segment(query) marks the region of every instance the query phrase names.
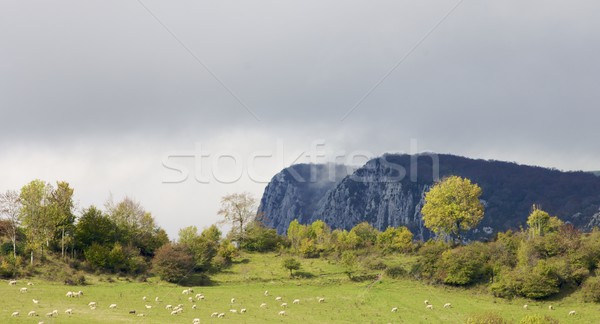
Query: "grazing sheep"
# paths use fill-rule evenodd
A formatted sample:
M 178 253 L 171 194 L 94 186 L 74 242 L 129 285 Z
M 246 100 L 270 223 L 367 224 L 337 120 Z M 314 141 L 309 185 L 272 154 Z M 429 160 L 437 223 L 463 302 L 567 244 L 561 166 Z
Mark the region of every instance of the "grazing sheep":
M 260 308 L 267 308 L 267 304 L 266 303 L 262 303 L 260 306 Z
M 210 317 L 216 317 L 220 314 L 216 312 L 215 312 L 211 314 Z
M 166 305 L 165 309 L 172 310 L 173 308 L 173 306 L 169 304 L 170 305 Z
M 182 308 L 183 306 L 183 304 L 178 304 L 176 308 Z
M 188 301 L 191 302 L 195 301 L 194 300 L 193 297 L 188 297 Z
M 554 307 L 551 305 L 549 305 L 548 308 L 550 310 L 554 310 Z
M 236 299 L 235 298 L 231 298 L 231 302 L 230 300 L 231 304 L 235 303 Z
M 46 324 L 42 321 L 41 321 L 39 322 L 37 323 L 39 324 Z
M 429 305 L 430 304 L 429 300 L 425 300 L 424 303 L 425 305 Z
M 73 311 L 70 307 L 69 309 L 65 310 L 65 313 L 69 315 L 72 315 Z
M 150 309 L 153 307 L 150 305 L 145 305 L 146 309 Z
M 528 310 L 528 306 L 526 303 L 523 307 L 523 309 Z
M 200 319 L 198 318 L 194 318 L 192 324 L 200 324 Z
M 52 312 L 53 316 L 58 316 L 58 310 L 53 310 Z
M 197 309 L 197 305 L 195 304 L 193 304 L 192 307 L 192 309 Z
M 574 310 L 571 311 L 567 314 L 571 316 L 576 315 L 576 311 Z
M 193 289 L 186 289 L 182 291 L 182 294 L 189 294 L 193 293 Z
M 139 317 L 143 317 L 146 315 L 142 313 L 141 313 L 136 315 Z
M 66 293 L 66 297 L 73 297 L 73 292 L 69 291 Z
M 300 300 L 298 299 L 294 299 L 293 302 L 293 304 L 300 304 Z
M 283 309 L 284 308 L 288 307 L 288 304 L 287 303 L 283 303 L 280 305 Z
M 19 312 L 17 311 L 14 312 L 10 315 L 13 317 L 19 316 Z
M 144 295 L 142 299 L 144 300 L 142 301 L 147 301 L 147 297 L 145 296 Z
M 286 314 L 287 316 L 286 311 L 281 311 L 277 314 L 280 316 L 286 316 Z
M 21 293 L 25 293 L 29 290 L 25 287 L 21 288 L 20 287 L 20 291 Z
M 31 282 L 27 282 L 28 287 L 29 286 L 33 286 L 34 284 Z
M 38 314 L 34 311 L 30 311 L 27 316 L 31 316 L 29 317 L 34 316 L 38 316 Z
M 93 302 L 88 303 L 88 306 L 91 307 L 96 307 L 97 305 L 97 303 L 92 301 Z
M 180 313 L 177 311 L 173 311 L 172 310 L 171 315 L 176 315 Z
M 426 309 L 433 310 L 433 305 L 430 304 L 426 306 Z
M 446 305 L 445 303 L 443 307 L 446 308 L 451 308 L 452 307 L 451 303 L 446 303 Z
M 38 303 L 39 305 L 39 300 L 35 299 L 32 299 L 32 302 L 37 305 Z
M 116 309 L 117 308 L 117 304 L 110 304 L 109 307 L 109 309 Z
M 219 313 L 217 317 L 220 318 L 224 318 L 225 317 L 225 313 L 220 313 L 220 315 Z
M 318 298 L 318 302 L 320 303 L 324 303 L 325 302 L 325 298 Z
M 97 307 L 95 306 L 90 306 L 91 311 L 92 310 L 96 310 Z
M 395 307 L 391 309 L 391 312 L 396 312 L 399 310 L 397 309 L 399 308 Z
M 240 311 L 240 313 L 246 313 L 247 310 L 244 308 L 243 307 Z
M 264 295 L 264 296 L 268 296 L 268 290 L 265 290 Z
M 15 286 L 17 283 L 17 281 L 15 280 L 10 280 L 8 284 L 12 286 Z
M 133 315 L 136 314 L 136 310 L 130 310 L 128 313 Z
M 46 313 L 46 316 L 49 317 L 53 317 L 54 315 L 54 313 L 52 312 Z
M 78 297 L 78 298 L 82 296 L 83 296 L 83 291 L 79 291 L 77 292 L 73 292 L 73 297 Z
M 282 297 L 279 297 L 279 296 L 274 299 L 277 301 L 282 301 Z
M 230 309 L 229 311 L 232 313 L 237 313 L 237 310 L 235 309 Z

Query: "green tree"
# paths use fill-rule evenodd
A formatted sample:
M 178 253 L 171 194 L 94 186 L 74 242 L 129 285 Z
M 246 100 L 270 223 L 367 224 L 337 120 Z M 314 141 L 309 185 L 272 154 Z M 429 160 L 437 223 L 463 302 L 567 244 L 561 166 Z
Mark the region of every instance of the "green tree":
M 404 227 L 400 227 L 396 228 L 392 227 L 388 227 L 385 231 L 381 232 L 377 237 L 377 244 L 380 249 L 384 252 L 409 252 L 413 250 L 413 234 L 408 228 Z
M 480 187 L 469 180 L 456 176 L 452 176 L 434 185 L 427 193 L 425 197 L 425 204 L 421 210 L 425 226 L 437 235 L 447 235 L 456 242 L 461 242 L 461 233 L 476 227 L 483 218 L 484 212 L 484 207 L 479 199 L 482 192 Z
M 362 248 L 367 247 L 374 246 L 377 240 L 378 232 L 372 225 L 367 222 L 361 222 L 353 227 L 350 231 L 350 235 L 355 235 L 358 240 L 355 247 L 359 247 Z
M 197 228 L 194 226 L 184 228 L 179 231 L 179 244 L 188 249 L 193 255 L 197 270 L 207 270 L 218 251 L 221 237 L 221 233 L 215 225 L 212 226 L 204 230 L 199 235 Z
M 345 272 L 349 279 L 352 279 L 354 273 L 357 271 L 358 267 L 358 260 L 356 254 L 352 251 L 348 250 L 343 252 L 342 253 L 340 260 L 340 262 L 343 267 Z
M 193 256 L 187 248 L 181 245 L 168 243 L 164 245 L 157 250 L 153 259 L 153 271 L 160 276 L 161 279 L 170 282 L 174 283 L 178 282 L 184 278 L 193 270 L 194 264 Z
M 548 233 L 557 231 L 563 223 L 556 217 L 552 217 L 546 212 L 540 209 L 534 204 L 532 213 L 528 216 L 527 224 L 529 228 L 530 237 L 534 238 L 537 236 L 543 236 Z
M 295 270 L 299 270 L 301 266 L 300 262 L 297 259 L 293 258 L 286 258 L 288 259 L 284 259 L 282 266 L 286 269 L 290 271 L 290 277 L 294 276 L 293 275 L 293 271 Z
M 56 228 L 56 223 L 52 218 L 53 213 L 51 211 L 49 198 L 52 191 L 52 186 L 40 180 L 34 180 L 21 188 L 20 199 L 22 204 L 21 215 L 27 238 L 27 244 L 31 254 L 29 263 L 33 264 L 34 260 L 34 251 L 39 249 L 43 258 L 43 251 L 44 245 L 49 246 L 50 241 Z
M 19 194 L 17 191 L 9 190 L 0 195 L 0 215 L 7 221 L 6 232 L 7 235 L 11 241 L 13 248 L 13 257 L 16 258 L 17 242 L 19 231 L 19 227 L 21 223 L 22 219 L 21 208 L 21 202 Z
M 91 206 L 84 210 L 75 227 L 75 234 L 77 248 L 82 251 L 86 249 L 95 243 L 104 246 L 108 246 L 114 244 L 116 241 L 115 234 L 116 224 L 107 216 L 94 206 Z
M 52 213 L 54 213 L 53 218 L 56 223 L 56 227 L 60 233 L 61 255 L 63 259 L 65 256 L 65 248 L 66 234 L 72 236 L 74 226 L 75 216 L 73 213 L 74 204 L 73 199 L 74 189 L 70 187 L 67 182 L 57 182 L 57 187 L 50 193 L 50 201 Z
M 245 226 L 253 221 L 256 216 L 256 199 L 249 193 L 246 192 L 242 193 L 236 193 L 224 196 L 221 200 L 221 207 L 217 214 L 224 217 L 224 221 L 229 222 L 233 225 L 232 230 L 235 238 L 241 245 L 245 237 Z
M 308 230 L 306 226 L 299 223 L 299 222 L 296 218 L 289 224 L 287 232 L 287 236 L 289 240 L 293 251 L 298 252 L 300 248 L 302 240 L 308 236 Z
M 245 250 L 251 251 L 264 252 L 273 251 L 277 249 L 278 245 L 282 243 L 282 239 L 277 233 L 275 229 L 266 228 L 260 221 L 254 221 L 246 227 L 246 238 L 242 246 Z

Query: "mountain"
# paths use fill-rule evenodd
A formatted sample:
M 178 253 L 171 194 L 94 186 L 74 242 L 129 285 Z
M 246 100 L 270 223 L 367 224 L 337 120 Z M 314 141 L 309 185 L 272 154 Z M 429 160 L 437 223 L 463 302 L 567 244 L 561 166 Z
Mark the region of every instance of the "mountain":
M 479 226 L 468 234 L 469 238 L 484 239 L 491 237 L 495 232 L 518 228 L 525 225 L 526 220 L 534 204 L 583 230 L 589 230 L 595 226 L 600 226 L 600 177 L 584 172 L 563 172 L 558 170 L 498 161 L 472 159 L 458 156 L 441 154 L 400 155 L 390 154 L 368 161 L 365 165 L 353 171 L 344 166 L 336 165 L 295 165 L 285 169 L 275 176 L 265 189 L 259 208 L 264 224 L 275 229 L 280 233 L 285 233 L 290 222 L 296 218 L 302 223 L 310 223 L 318 219 L 323 220 L 333 228 L 349 229 L 358 223 L 367 221 L 382 231 L 389 226 L 407 226 L 417 238 L 426 239 L 432 235 L 423 225 L 420 210 L 424 202 L 424 195 L 436 180 L 453 175 L 469 178 L 484 190 L 481 198 L 485 208 L 485 217 Z

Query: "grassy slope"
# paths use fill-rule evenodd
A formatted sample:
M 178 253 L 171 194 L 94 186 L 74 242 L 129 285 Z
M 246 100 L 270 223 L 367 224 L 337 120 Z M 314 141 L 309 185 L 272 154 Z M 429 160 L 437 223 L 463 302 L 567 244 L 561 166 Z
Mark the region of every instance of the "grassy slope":
M 36 285 L 28 287 L 30 292 L 22 294 L 17 291 L 27 282 L 21 280 L 16 287 L 0 284 L 0 323 L 35 323 L 43 318 L 46 323 L 106 323 L 110 322 L 163 323 L 191 323 L 193 318 L 200 317 L 203 323 L 258 323 L 271 322 L 306 323 L 462 323 L 467 314 L 490 310 L 495 311 L 512 320 L 517 320 L 530 313 L 550 314 L 564 323 L 600 323 L 600 311 L 598 305 L 578 303 L 577 296 L 571 296 L 557 302 L 535 302 L 522 300 L 506 301 L 477 291 L 428 286 L 409 280 L 383 280 L 377 284 L 349 282 L 339 267 L 324 260 L 302 260 L 303 271 L 315 276 L 310 279 L 289 279 L 280 265 L 282 259 L 272 254 L 248 254 L 229 270 L 214 277 L 215 285 L 208 287 L 194 287 L 195 292 L 202 292 L 207 300 L 196 302 L 198 309 L 193 311 L 186 295 L 181 295 L 182 287 L 161 283 L 96 283 L 83 287 L 68 287 L 61 284 L 35 281 Z M 184 314 L 173 316 L 164 308 L 165 304 L 185 304 Z M 281 310 L 274 296 L 282 296 L 289 305 L 286 318 L 276 315 Z M 67 290 L 84 290 L 84 297 L 77 299 L 64 297 Z M 57 319 L 52 320 L 42 316 L 56 308 L 61 313 Z M 230 308 L 247 308 L 249 313 L 242 315 L 228 313 Z M 132 308 L 149 316 L 141 318 L 126 314 Z M 223 312 L 227 314 L 225 319 L 210 318 L 211 312 Z M 89 301 L 98 301 L 99 308 L 93 312 L 86 306 Z M 26 316 L 30 310 L 36 310 L 41 316 L 35 320 Z M 426 310 L 423 303 L 426 298 L 434 304 L 434 310 Z M 66 308 L 73 308 L 75 313 L 71 318 L 63 313 Z M 449 301 L 455 306 L 451 309 L 443 309 L 442 305 Z M 118 303 L 118 309 L 112 311 L 107 308 L 110 303 Z M 11 318 L 10 314 L 17 310 L 21 312 L 20 318 Z M 569 317 L 566 313 L 574 308 L 578 315 Z M 326 298 L 326 303 L 317 303 L 318 295 Z M 292 299 L 301 299 L 301 305 L 292 305 Z M 31 298 L 40 299 L 40 305 L 33 305 Z M 391 307 L 399 307 L 399 313 L 390 313 Z M 556 311 L 546 309 L 549 304 L 555 305 Z M 268 309 L 258 308 L 263 302 L 268 304 Z M 161 297 L 162 302 L 154 303 L 155 296 Z M 525 311 L 522 307 L 525 303 L 529 304 L 529 311 Z M 142 296 L 147 296 L 150 301 L 146 303 L 142 301 Z M 154 309 L 146 310 L 144 304 L 152 305 Z M 270 297 L 263 296 L 264 290 L 269 290 Z M 236 300 L 235 306 L 229 303 L 234 296 Z

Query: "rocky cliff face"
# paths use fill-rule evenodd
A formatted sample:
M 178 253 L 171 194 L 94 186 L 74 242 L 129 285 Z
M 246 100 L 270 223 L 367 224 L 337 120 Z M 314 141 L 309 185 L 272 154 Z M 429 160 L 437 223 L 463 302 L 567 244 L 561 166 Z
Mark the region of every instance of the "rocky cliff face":
M 360 222 L 367 221 L 380 230 L 390 226 L 408 226 L 417 238 L 427 239 L 431 234 L 423 225 L 420 211 L 424 201 L 424 195 L 438 178 L 455 175 L 469 178 L 483 188 L 482 200 L 486 208 L 485 218 L 478 228 L 469 233 L 469 237 L 486 239 L 496 232 L 524 225 L 533 204 L 537 204 L 552 214 L 586 231 L 600 224 L 600 178 L 585 172 L 567 172 L 496 161 L 475 160 L 451 155 L 386 155 L 368 162 L 364 166 L 349 174 L 344 166 L 318 165 L 299 165 L 288 168 L 276 175 L 265 190 L 259 209 L 266 225 L 277 229 L 278 233 L 284 233 L 292 220 L 297 219 L 302 223 L 309 223 L 321 218 L 333 228 L 349 229 Z

